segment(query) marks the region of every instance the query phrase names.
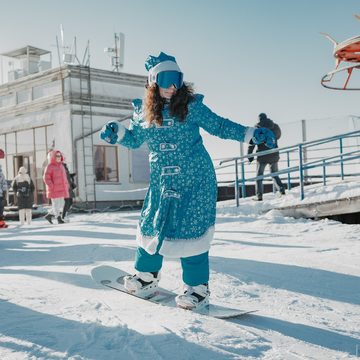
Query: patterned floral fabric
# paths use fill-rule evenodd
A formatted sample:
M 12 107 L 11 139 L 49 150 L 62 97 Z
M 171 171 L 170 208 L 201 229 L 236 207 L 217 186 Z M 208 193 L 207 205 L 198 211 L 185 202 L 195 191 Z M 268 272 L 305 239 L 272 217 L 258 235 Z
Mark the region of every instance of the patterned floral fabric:
M 138 226 L 137 243 L 150 254 L 158 252 L 162 255 L 170 257 L 185 257 L 197 255 L 208 251 L 213 237 L 216 212 L 217 186 L 215 172 L 212 161 L 204 146 L 200 132 L 201 127 L 211 134 L 222 138 L 243 141 L 248 128 L 216 115 L 202 101 L 204 96 L 197 94 L 194 101 L 190 103 L 186 119 L 182 122 L 170 116 L 167 107 L 163 111 L 163 125 L 149 127 L 143 117 L 141 100 L 137 99 L 133 102 L 135 110 L 129 127 L 118 143 L 130 148 L 136 148 L 147 142 L 150 152 L 149 156 L 150 168 L 150 185 L 145 198 Z

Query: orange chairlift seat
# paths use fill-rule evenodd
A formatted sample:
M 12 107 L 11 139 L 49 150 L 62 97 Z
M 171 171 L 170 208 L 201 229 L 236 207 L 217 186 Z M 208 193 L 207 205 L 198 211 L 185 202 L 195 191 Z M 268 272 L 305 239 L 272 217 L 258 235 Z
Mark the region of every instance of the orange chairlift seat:
M 322 77 L 321 82 L 322 86 L 326 88 L 337 90 L 360 90 L 360 87 L 348 87 L 348 84 L 354 69 L 360 69 L 360 35 L 351 38 L 339 43 L 330 36 L 330 35 L 322 33 L 328 39 L 334 44 L 334 48 L 333 55 L 336 59 L 335 64 L 335 69 Z M 344 85 L 341 87 L 331 84 L 331 82 L 336 74 L 340 73 L 343 72 L 347 73 L 346 79 Z M 340 62 L 344 62 L 351 63 L 343 67 L 339 68 Z M 360 15 L 354 15 L 359 21 L 360 19 Z

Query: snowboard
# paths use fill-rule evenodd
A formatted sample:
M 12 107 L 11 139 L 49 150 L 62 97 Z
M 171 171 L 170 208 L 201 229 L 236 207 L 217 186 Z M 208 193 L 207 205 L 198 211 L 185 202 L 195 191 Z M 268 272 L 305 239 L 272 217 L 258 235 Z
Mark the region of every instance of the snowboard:
M 133 297 L 159 305 L 182 309 L 176 306 L 175 298 L 178 294 L 160 287 L 157 288 L 156 292 L 146 297 L 143 297 L 127 292 L 124 287 L 124 277 L 131 274 L 114 267 L 104 265 L 96 267 L 91 270 L 91 276 L 95 282 L 103 286 L 116 290 Z M 227 319 L 239 317 L 257 311 L 255 310 L 242 310 L 214 304 L 210 304 L 201 309 L 193 310 L 193 312 L 212 317 L 222 319 Z

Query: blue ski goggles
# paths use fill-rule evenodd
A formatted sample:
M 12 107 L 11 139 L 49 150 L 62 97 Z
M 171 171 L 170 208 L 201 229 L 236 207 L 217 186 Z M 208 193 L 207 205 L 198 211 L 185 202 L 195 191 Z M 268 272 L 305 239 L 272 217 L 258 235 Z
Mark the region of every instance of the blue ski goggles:
M 163 71 L 159 73 L 158 73 L 156 77 L 156 84 L 160 87 L 166 89 L 173 85 L 178 89 L 183 85 L 183 73 L 176 71 Z

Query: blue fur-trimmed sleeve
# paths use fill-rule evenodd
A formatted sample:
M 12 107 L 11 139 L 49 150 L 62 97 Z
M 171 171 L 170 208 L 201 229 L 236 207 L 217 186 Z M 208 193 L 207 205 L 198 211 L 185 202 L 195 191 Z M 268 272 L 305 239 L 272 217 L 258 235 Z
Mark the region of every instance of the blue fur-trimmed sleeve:
M 121 139 L 118 140 L 118 144 L 119 144 L 132 149 L 138 148 L 144 143 L 145 139 L 145 132 L 144 128 L 146 127 L 146 123 L 143 118 L 142 105 L 142 99 L 135 99 L 132 103 L 134 109 L 133 116 L 130 122 L 129 128 L 125 130 L 124 134 Z
M 241 125 L 230 120 L 222 117 L 218 115 L 209 109 L 203 102 L 204 96 L 200 94 L 196 94 L 194 101 L 190 105 L 190 115 L 192 120 L 200 127 L 212 135 L 225 139 L 230 139 L 240 141 L 240 142 L 249 141 L 249 132 L 252 132 L 251 128 Z

